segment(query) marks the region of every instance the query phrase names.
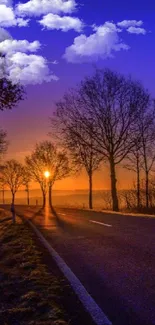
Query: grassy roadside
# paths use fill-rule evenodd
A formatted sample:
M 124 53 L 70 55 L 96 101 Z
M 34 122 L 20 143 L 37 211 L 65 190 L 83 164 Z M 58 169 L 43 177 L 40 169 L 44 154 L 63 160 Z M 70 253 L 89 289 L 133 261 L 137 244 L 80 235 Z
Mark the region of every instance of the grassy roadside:
M 74 316 L 67 311 L 65 307 L 64 300 L 71 298 L 74 305 L 77 301 L 76 309 L 79 309 L 80 315 L 83 311 L 68 284 L 58 271 L 54 269 L 52 274 L 45 262 L 45 258 L 49 259 L 46 252 L 42 251 L 36 241 L 35 236 L 29 227 L 24 224 L 18 218 L 18 222 L 15 226 L 10 222 L 6 222 L 0 223 L 0 297 L 0 325 L 42 325 L 91 324 L 93 323 L 85 315 L 82 322 L 79 318 L 78 313 Z

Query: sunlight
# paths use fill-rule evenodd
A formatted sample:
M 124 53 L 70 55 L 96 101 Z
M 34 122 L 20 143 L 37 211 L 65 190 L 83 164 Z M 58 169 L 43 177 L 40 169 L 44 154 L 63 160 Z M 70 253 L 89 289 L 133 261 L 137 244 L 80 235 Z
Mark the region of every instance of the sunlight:
M 50 176 L 50 172 L 49 171 L 45 171 L 44 174 L 44 176 L 48 179 Z

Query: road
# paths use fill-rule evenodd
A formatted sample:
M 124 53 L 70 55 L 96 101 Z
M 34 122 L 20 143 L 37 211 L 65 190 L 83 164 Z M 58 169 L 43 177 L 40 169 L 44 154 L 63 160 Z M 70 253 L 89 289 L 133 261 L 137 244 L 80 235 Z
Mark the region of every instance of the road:
M 82 283 L 97 303 L 113 323 L 113 325 L 155 325 L 155 218 L 140 217 L 134 216 L 95 212 L 72 209 L 64 209 L 60 208 L 56 209 L 54 214 L 46 209 L 46 212 L 33 208 L 28 208 L 18 207 L 16 212 L 31 219 L 44 234 L 53 247 L 65 261 Z

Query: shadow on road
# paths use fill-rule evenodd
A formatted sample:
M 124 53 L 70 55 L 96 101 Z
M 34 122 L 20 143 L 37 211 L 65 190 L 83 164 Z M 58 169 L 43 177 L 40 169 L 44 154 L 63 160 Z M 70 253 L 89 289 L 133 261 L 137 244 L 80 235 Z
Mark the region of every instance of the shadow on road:
M 45 209 L 41 207 L 38 211 L 34 213 L 30 219 L 33 220 L 35 220 L 38 216 L 39 215 L 44 217 Z
M 64 218 L 56 212 L 56 211 L 53 206 L 51 207 L 50 208 L 50 209 L 52 213 L 55 218 L 55 220 L 57 224 L 57 226 L 64 230 L 68 230 L 71 229 L 72 231 L 76 230 L 77 226 L 77 222 L 76 225 L 76 226 L 75 228 L 74 220 L 68 219 L 66 215 L 65 218 Z

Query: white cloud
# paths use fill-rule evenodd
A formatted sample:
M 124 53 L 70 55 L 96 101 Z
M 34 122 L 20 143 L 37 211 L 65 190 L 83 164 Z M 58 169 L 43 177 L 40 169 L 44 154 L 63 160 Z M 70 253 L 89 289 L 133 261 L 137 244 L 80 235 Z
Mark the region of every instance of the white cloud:
M 27 51 L 31 52 L 35 52 L 39 49 L 41 45 L 39 41 L 28 42 L 27 40 L 18 40 L 8 39 L 1 42 L 0 43 L 0 53 L 4 53 L 5 54 L 12 52 L 19 52 L 17 51 L 23 52 L 27 52 Z
M 135 34 L 139 34 L 137 35 L 141 34 L 145 35 L 146 34 L 146 30 L 143 28 L 141 28 L 132 26 L 128 28 L 127 31 L 128 33 Z
M 50 71 L 48 67 L 46 59 L 41 56 L 32 54 L 29 55 L 24 53 L 18 52 L 6 56 L 5 62 L 6 66 L 6 70 L 8 79 L 15 83 L 19 82 L 24 85 L 33 84 L 40 84 L 43 82 L 49 82 L 52 80 L 58 80 L 58 78 L 52 73 Z
M 26 52 L 31 52 L 33 53 L 39 50 L 41 46 L 40 42 L 38 41 L 29 42 L 28 40 L 17 40 L 12 38 L 9 32 L 5 31 L 7 30 L 1 27 L 12 27 L 16 26 L 20 27 L 24 26 L 28 26 L 29 19 L 24 19 L 15 15 L 12 5 L 12 2 L 7 0 L 0 0 L 0 53 L 5 54 L 5 57 L 0 58 L 0 78 L 4 77 L 4 76 L 10 80 L 14 83 L 18 83 L 19 82 L 24 85 L 33 84 L 40 84 L 43 82 L 49 82 L 53 80 L 58 80 L 58 77 L 50 71 L 47 60 L 42 56 L 34 54 L 29 54 Z
M 29 23 L 30 19 L 24 19 L 20 17 L 16 19 L 17 25 L 20 27 L 27 27 Z
M 100 58 L 104 59 L 110 57 L 112 57 L 114 52 L 122 50 L 128 50 L 130 46 L 128 46 L 120 40 L 118 33 L 121 30 L 118 30 L 115 24 L 108 22 L 107 22 L 102 26 L 96 27 L 95 25 L 94 29 L 94 33 L 87 37 L 86 35 L 82 34 L 74 39 L 74 43 L 66 49 L 65 53 L 63 57 L 69 62 L 75 63 L 77 62 L 81 62 L 96 61 Z
M 23 4 L 21 3 L 18 4 L 16 8 L 18 14 L 22 15 L 37 16 L 44 15 L 50 13 L 57 13 L 55 14 L 62 13 L 72 13 L 75 9 L 77 5 L 76 4 L 75 0 L 29 0 L 29 1 Z
M 9 7 L 10 6 L 11 8 L 12 4 L 12 0 L 0 0 L 0 4 L 4 4 Z
M 3 27 L 12 27 L 18 25 L 19 27 L 23 27 L 28 26 L 29 20 L 30 19 L 25 19 L 25 20 L 21 17 L 16 18 L 13 8 L 12 6 L 11 8 L 11 2 L 3 0 L 3 3 L 0 3 L 0 26 Z
M 8 33 L 5 29 L 0 27 L 0 42 L 2 42 L 8 39 L 12 39 L 12 38 L 9 32 Z
M 143 25 L 143 21 L 142 20 L 136 21 L 138 20 L 124 20 L 122 21 L 117 23 L 118 26 L 122 28 L 127 28 L 131 26 L 138 26 L 138 27 Z
M 15 16 L 13 9 L 13 8 L 5 6 L 7 5 L 1 4 L 0 4 L 0 26 L 3 27 L 8 27 L 16 25 L 16 21 Z
M 61 17 L 61 16 L 54 14 L 50 13 L 46 15 L 38 22 L 42 25 L 48 29 L 54 29 L 61 30 L 64 32 L 66 32 L 72 29 L 73 29 L 78 32 L 80 32 L 81 31 L 83 27 L 83 23 L 82 22 L 79 18 L 66 16 Z

